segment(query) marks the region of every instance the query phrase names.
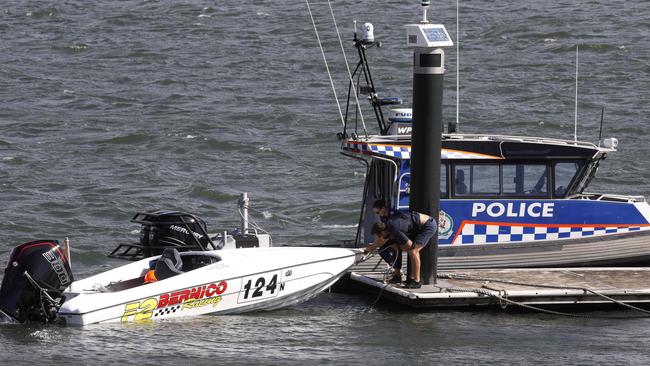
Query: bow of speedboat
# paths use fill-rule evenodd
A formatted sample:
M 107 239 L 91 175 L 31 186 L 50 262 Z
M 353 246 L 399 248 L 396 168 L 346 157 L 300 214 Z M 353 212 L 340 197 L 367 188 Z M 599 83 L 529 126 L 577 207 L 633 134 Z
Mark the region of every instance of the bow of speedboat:
M 238 263 L 241 276 L 234 280 L 239 289 L 236 298 L 231 298 L 233 306 L 221 311 L 225 313 L 239 313 L 258 310 L 271 310 L 295 304 L 306 300 L 318 294 L 333 285 L 355 262 L 357 253 L 351 249 L 331 248 L 314 248 L 285 247 L 281 248 L 250 249 L 229 251 L 223 258 L 229 257 L 233 263 Z

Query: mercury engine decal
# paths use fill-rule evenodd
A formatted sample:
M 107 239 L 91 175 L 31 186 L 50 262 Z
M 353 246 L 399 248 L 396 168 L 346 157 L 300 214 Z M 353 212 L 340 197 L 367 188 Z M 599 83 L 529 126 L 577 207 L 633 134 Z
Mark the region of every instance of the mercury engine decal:
M 42 255 L 50 264 L 52 268 L 57 275 L 62 285 L 68 285 L 71 281 L 65 268 L 63 261 L 58 257 L 51 251 L 44 252 Z

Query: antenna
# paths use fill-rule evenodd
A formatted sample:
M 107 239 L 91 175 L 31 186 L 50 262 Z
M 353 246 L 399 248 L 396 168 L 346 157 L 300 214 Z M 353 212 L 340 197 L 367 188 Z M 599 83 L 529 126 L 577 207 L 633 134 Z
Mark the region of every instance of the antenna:
M 309 0 L 305 0 L 307 7 L 314 29 L 317 40 L 323 59 L 329 79 L 339 113 L 343 127 L 345 128 L 345 119 L 343 116 L 342 110 L 338 98 L 331 73 L 327 62 L 322 43 L 320 39 L 313 15 L 310 7 Z
M 457 0 L 456 3 L 456 47 L 456 103 L 456 126 L 455 131 L 459 130 L 459 41 L 460 37 L 459 32 L 459 4 L 460 0 Z
M 603 126 L 604 116 L 605 107 L 603 105 L 601 112 L 601 117 L 599 134 L 598 141 L 598 146 L 599 148 L 601 144 L 602 134 L 602 130 Z
M 574 115 L 575 113 L 574 128 L 574 142 L 577 142 L 577 133 L 578 111 L 578 79 L 579 51 L 579 45 L 576 45 L 576 53 L 575 74 L 575 108 Z

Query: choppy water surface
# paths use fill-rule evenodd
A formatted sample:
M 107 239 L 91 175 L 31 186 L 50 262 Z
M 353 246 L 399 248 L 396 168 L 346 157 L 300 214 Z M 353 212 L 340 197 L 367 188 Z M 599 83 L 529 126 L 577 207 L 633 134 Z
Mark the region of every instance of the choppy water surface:
M 163 208 L 187 210 L 205 218 L 212 230 L 236 226 L 235 201 L 242 190 L 250 194 L 258 223 L 272 233 L 276 244 L 301 245 L 326 243 L 353 237 L 363 180 L 364 167 L 339 155 L 336 137 L 340 123 L 304 2 L 134 1 L 4 1 L 0 6 L 0 195 L 2 203 L 0 258 L 4 262 L 13 245 L 33 239 L 71 237 L 76 275 L 83 276 L 119 264 L 104 256 L 116 243 L 136 240 L 135 226 L 127 222 L 136 211 Z M 277 312 L 242 316 L 208 317 L 146 325 L 74 327 L 0 326 L 0 363 L 34 364 L 44 362 L 156 364 L 186 362 L 197 364 L 246 363 L 269 364 L 345 363 L 400 364 L 443 362 L 466 363 L 648 363 L 649 321 L 574 320 L 536 314 L 520 315 L 445 312 L 420 314 L 370 307 L 372 299 L 326 293 L 305 304 Z M 604 163 L 591 190 L 649 196 L 650 5 L 645 1 L 474 1 L 461 4 L 461 131 L 573 138 L 575 44 L 580 44 L 579 139 L 597 141 L 601 105 L 606 107 L 603 135 L 619 137 L 621 149 Z M 351 38 L 353 19 L 373 22 L 384 47 L 370 51 L 374 75 L 382 96 L 401 96 L 410 105 L 410 51 L 404 45 L 403 24 L 419 20 L 418 3 L 363 1 L 339 1 L 333 5 L 344 39 Z M 312 3 L 341 96 L 345 91 L 345 74 L 326 2 Z M 447 50 L 445 120 L 455 118 L 456 51 Z M 445 23 L 455 39 L 455 1 L 433 3 L 432 20 Z

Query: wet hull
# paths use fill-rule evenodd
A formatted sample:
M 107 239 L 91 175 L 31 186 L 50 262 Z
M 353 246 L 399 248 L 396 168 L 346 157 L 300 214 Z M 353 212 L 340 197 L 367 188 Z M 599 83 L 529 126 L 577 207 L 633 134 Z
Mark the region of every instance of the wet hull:
M 638 232 L 619 235 L 586 239 L 564 240 L 516 244 L 459 246 L 449 245 L 440 245 L 438 252 L 438 268 L 442 270 L 479 268 L 532 268 L 555 267 L 607 266 L 638 265 L 650 264 L 650 232 Z M 376 255 L 369 260 L 353 267 L 355 271 L 372 270 L 379 268 L 385 268 L 385 263 Z M 403 259 L 403 268 L 406 268 L 406 255 Z
M 111 322 L 137 322 L 211 314 L 228 314 L 277 309 L 304 301 L 316 295 L 330 286 L 354 263 L 355 253 L 349 249 L 327 248 L 268 248 L 264 249 L 248 249 L 226 250 L 216 252 L 223 260 L 155 283 L 129 287 L 115 291 L 105 289 L 113 276 L 123 284 L 133 280 L 124 280 L 138 274 L 149 259 L 127 265 L 97 276 L 74 283 L 68 293 L 70 297 L 59 310 L 59 317 L 69 324 L 76 325 Z

